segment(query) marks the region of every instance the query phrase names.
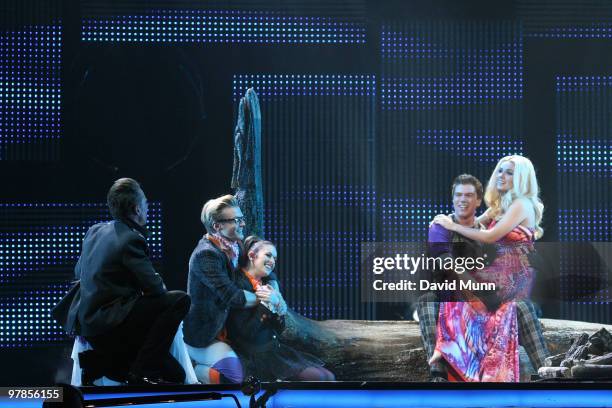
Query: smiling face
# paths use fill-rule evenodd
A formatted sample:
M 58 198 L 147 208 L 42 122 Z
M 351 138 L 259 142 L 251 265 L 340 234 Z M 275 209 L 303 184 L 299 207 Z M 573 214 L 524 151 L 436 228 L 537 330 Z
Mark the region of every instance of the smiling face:
M 222 210 L 218 220 L 213 225 L 213 226 L 217 232 L 226 238 L 231 241 L 238 241 L 244 239 L 244 231 L 245 223 L 243 213 L 239 207 L 227 207 Z
M 475 217 L 476 209 L 481 205 L 481 199 L 478 198 L 475 186 L 471 184 L 457 184 L 454 189 L 453 194 L 453 204 L 455 216 L 460 219 L 467 219 Z
M 261 278 L 266 277 L 274 270 L 277 257 L 277 252 L 275 247 L 270 244 L 263 244 L 255 250 L 257 251 L 249 251 L 248 255 L 255 278 Z
M 496 186 L 497 190 L 501 193 L 505 193 L 513 188 L 513 181 L 515 165 L 510 161 L 505 161 L 499 166 L 496 176 Z

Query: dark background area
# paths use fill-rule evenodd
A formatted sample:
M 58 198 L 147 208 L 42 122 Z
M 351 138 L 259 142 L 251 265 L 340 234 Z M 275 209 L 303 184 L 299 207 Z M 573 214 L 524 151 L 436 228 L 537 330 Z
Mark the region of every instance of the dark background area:
M 558 102 L 555 78 L 560 75 L 610 75 L 612 71 L 612 11 L 606 1 L 583 7 L 580 2 L 472 1 L 439 0 L 430 2 L 414 1 L 262 2 L 259 6 L 291 14 L 343 19 L 366 27 L 364 44 L 258 44 L 230 43 L 162 44 L 82 42 L 82 22 L 85 17 L 128 14 L 154 7 L 165 8 L 245 9 L 249 2 L 122 2 L 121 8 L 113 2 L 67 0 L 51 2 L 8 2 L 3 8 L 3 28 L 9 30 L 60 22 L 62 29 L 60 74 L 61 86 L 61 137 L 57 156 L 52 160 L 0 160 L 3 203 L 104 202 L 107 189 L 118 177 L 132 177 L 140 181 L 150 201 L 162 203 L 163 256 L 159 265 L 169 289 L 185 289 L 189 254 L 204 231 L 198 216 L 205 200 L 230 192 L 236 103 L 231 94 L 235 74 L 366 74 L 377 76 L 373 138 L 376 150 L 370 187 L 379 193 L 378 199 L 395 194 L 408 196 L 414 191 L 394 191 L 394 182 L 401 183 L 403 175 L 391 183 L 386 173 L 393 171 L 384 149 L 397 150 L 392 138 L 386 138 L 380 88 L 386 63 L 381 55 L 381 26 L 388 23 L 423 22 L 519 22 L 522 35 L 522 95 L 515 104 L 520 122 L 511 125 L 519 131 L 511 136 L 523 141 L 523 152 L 535 163 L 546 209 L 543 226 L 546 232 L 544 241 L 579 240 L 572 236 L 559 236 L 559 209 L 577 207 L 569 190 L 560 191 L 560 186 L 587 185 L 598 191 L 596 206 L 610 212 L 610 186 L 610 177 L 560 175 L 557 163 Z M 2 347 L 2 365 L 20 367 L 13 374 L 1 369 L 0 384 L 46 384 L 67 374 L 71 341 L 30 344 L 22 347 Z M 440 169 L 406 176 L 421 179 L 420 196 L 430 194 L 443 203 L 453 175 L 469 170 L 486 182 L 494 163 L 475 163 L 469 158 L 457 160 L 451 152 L 431 156 L 446 166 L 428 163 Z M 559 306 L 561 282 L 556 281 L 539 294 L 546 317 L 588 319 L 590 309 L 576 313 Z M 559 28 L 589 27 L 596 23 L 608 28 L 603 34 L 575 38 L 556 34 Z M 378 305 L 362 316 L 381 319 L 396 316 L 396 310 L 387 305 Z M 385 238 L 380 213 L 370 214 L 373 236 Z M 304 299 L 290 298 L 305 311 L 321 294 L 304 295 Z M 610 303 L 589 306 L 605 311 L 594 320 L 610 323 Z M 13 283 L 3 288 L 5 298 L 26 288 Z M 350 315 L 313 312 L 310 317 L 328 316 L 345 319 Z M 602 225 L 605 231 L 599 240 L 610 241 L 609 225 Z M 328 292 L 329 297 L 341 298 L 346 292 Z M 610 141 L 612 132 L 594 136 Z M 416 241 L 420 236 L 407 234 L 401 238 Z M 285 157 L 277 157 L 281 170 Z

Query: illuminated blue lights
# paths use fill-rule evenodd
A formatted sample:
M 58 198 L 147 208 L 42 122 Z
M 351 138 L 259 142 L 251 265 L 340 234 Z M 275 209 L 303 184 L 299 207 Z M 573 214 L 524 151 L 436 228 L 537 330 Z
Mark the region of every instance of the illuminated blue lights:
M 299 194 L 288 197 L 277 206 L 266 204 L 264 219 L 265 223 L 265 236 L 277 245 L 279 253 L 278 274 L 285 297 L 289 305 L 300 314 L 314 319 L 363 318 L 366 308 L 354 294 L 360 283 L 359 277 L 361 242 L 376 242 L 374 223 L 362 215 L 364 210 L 371 213 L 369 198 L 364 197 L 362 203 L 354 203 L 354 207 L 348 206 L 346 201 L 336 200 L 331 191 L 323 199 L 305 199 Z M 295 209 L 298 203 L 302 203 L 299 209 Z M 312 191 L 316 198 L 317 192 Z
M 598 24 L 593 24 L 581 26 L 551 27 L 553 28 L 542 28 L 534 32 L 530 32 L 526 33 L 526 37 L 543 38 L 562 38 L 567 39 L 569 38 L 578 39 L 582 38 L 587 39 L 595 39 L 599 38 L 606 39 L 612 38 L 612 23 L 602 23 Z
M 310 202 L 318 202 L 341 207 L 360 208 L 370 211 L 374 211 L 376 207 L 376 192 L 369 187 L 347 186 L 310 186 L 292 191 L 282 191 L 280 195 L 281 200 L 306 200 Z
M 475 48 L 455 47 L 435 41 L 427 37 L 416 34 L 410 35 L 406 32 L 389 30 L 383 27 L 381 35 L 381 51 L 384 58 L 444 59 L 449 58 L 457 59 L 464 68 L 469 67 L 481 71 L 493 71 L 502 72 L 509 76 L 516 72 L 514 65 L 522 63 L 522 44 L 517 36 L 512 43 L 501 44 L 496 48 Z
M 28 290 L 16 296 L 0 298 L 0 348 L 23 348 L 61 342 L 67 339 L 66 334 L 51 317 L 49 313 L 51 308 L 64 296 L 71 284 L 48 285 L 45 289 Z
M 514 100 L 522 98 L 522 82 L 513 82 L 502 79 L 499 75 L 491 74 L 475 75 L 459 74 L 446 77 L 408 78 L 382 78 L 381 85 L 382 109 L 395 110 L 417 110 L 442 107 L 448 105 L 459 105 L 489 102 L 495 100 Z
M 445 202 L 426 199 L 404 198 L 383 198 L 381 204 L 382 226 L 382 236 L 384 242 L 425 242 L 427 238 L 429 224 L 434 217 L 439 214 L 448 214 L 453 211 L 450 201 Z
M 14 281 L 18 276 L 44 274 L 47 267 L 62 266 L 71 269 L 79 256 L 82 240 L 86 232 L 93 224 L 111 219 L 105 204 L 99 203 L 17 203 L 13 204 L 0 204 L 0 284 Z M 162 220 L 161 205 L 155 201 L 149 204 L 148 228 L 150 235 L 147 241 L 153 261 L 162 259 L 162 239 L 161 226 Z M 53 225 L 52 222 L 60 222 L 65 225 Z
M 522 99 L 523 93 L 523 49 L 520 25 L 503 23 L 411 23 L 384 25 L 381 30 L 381 51 L 383 62 L 383 73 L 381 81 L 381 96 L 382 108 L 388 110 L 417 110 L 438 109 L 448 105 L 482 104 L 497 101 Z
M 345 21 L 336 18 L 326 17 L 290 16 L 276 11 L 205 10 L 153 10 L 149 14 L 83 18 L 81 41 L 88 42 L 174 43 L 244 43 L 267 44 L 363 44 L 366 40 L 366 28 L 363 22 Z
M 285 297 L 293 309 L 306 316 L 319 319 L 367 319 L 373 317 L 373 305 L 362 303 L 354 291 L 359 285 L 360 242 L 376 240 L 376 202 L 374 169 L 376 116 L 376 76 L 369 74 L 238 74 L 233 77 L 233 98 L 236 104 L 250 86 L 256 91 L 261 102 L 262 126 L 262 176 L 266 187 L 264 199 L 264 235 L 278 245 L 279 254 L 278 271 Z
M 556 76 L 556 92 L 578 92 L 588 90 L 594 90 L 603 87 L 608 87 L 612 86 L 612 76 L 590 75 L 592 76 Z
M 612 239 L 612 192 L 610 181 L 612 174 L 612 135 L 609 118 L 612 93 L 612 77 L 600 75 L 556 75 L 556 156 L 558 175 L 558 188 L 559 207 L 558 211 L 559 241 L 572 243 L 567 250 L 561 252 L 560 267 L 563 301 L 560 308 L 564 318 L 597 322 L 609 322 L 612 317 L 608 302 L 612 301 L 610 294 L 609 265 L 604 267 L 600 258 L 610 251 L 606 247 Z M 596 249 L 600 244 L 605 247 Z
M 63 332 L 50 318 L 49 311 L 66 292 L 70 281 L 74 276 L 74 267 L 80 253 L 82 240 L 88 228 L 95 223 L 111 220 L 106 205 L 101 203 L 0 203 L 0 303 L 0 348 L 20 348 L 64 341 L 66 337 Z M 152 201 L 149 205 L 148 222 L 149 236 L 147 240 L 152 260 L 159 262 L 162 256 L 162 211 L 160 203 Z
M 460 52 L 460 50 L 449 49 L 433 43 L 424 38 L 417 35 L 407 35 L 406 33 L 395 31 L 388 31 L 384 26 L 381 35 L 381 51 L 384 58 L 399 58 L 403 57 L 414 58 L 447 58 L 457 53 L 455 51 Z
M 612 230 L 610 227 L 612 224 L 612 209 L 608 208 L 575 208 L 571 209 L 565 208 L 560 208 L 558 214 L 559 236 L 560 241 L 571 242 L 579 241 L 602 242 L 608 242 L 612 241 Z M 600 203 L 605 205 L 610 203 Z
M 267 229 L 269 238 L 275 242 L 286 242 L 294 244 L 302 244 L 313 243 L 325 245 L 331 250 L 332 249 L 336 252 L 347 252 L 352 253 L 355 249 L 359 250 L 359 245 L 361 241 L 366 241 L 370 242 L 375 240 L 375 232 L 351 231 L 305 231 L 299 228 L 293 227 L 281 227 L 268 225 Z
M 0 35 L 0 160 L 52 160 L 57 158 L 60 137 L 61 53 L 62 42 L 61 27 L 57 25 L 27 27 L 18 30 L 2 31 Z
M 593 139 L 583 140 L 576 139 L 565 135 L 559 135 L 557 138 L 557 166 L 560 171 L 575 173 L 585 173 L 593 175 L 608 176 L 612 176 L 612 140 L 597 140 Z
M 296 96 L 375 96 L 376 81 L 374 75 L 315 74 L 256 74 L 246 75 L 234 75 L 233 84 L 233 95 L 234 101 L 239 100 L 245 93 L 248 88 L 254 88 L 259 98 L 264 100 L 277 97 Z
M 522 154 L 523 150 L 523 141 L 514 139 L 507 136 L 489 135 L 479 135 L 469 130 L 461 129 L 418 129 L 416 135 L 417 143 L 431 146 L 437 150 L 450 152 L 465 157 L 473 157 L 479 160 L 487 162 L 497 162 L 500 157 L 513 154 Z

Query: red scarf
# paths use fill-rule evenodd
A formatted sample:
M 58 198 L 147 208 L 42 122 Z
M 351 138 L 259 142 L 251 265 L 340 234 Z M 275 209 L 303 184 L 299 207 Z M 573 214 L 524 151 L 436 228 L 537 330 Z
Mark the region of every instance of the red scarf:
M 227 257 L 233 267 L 232 269 L 236 267 L 238 263 L 238 258 L 240 250 L 240 246 L 237 242 L 233 242 L 219 234 L 208 234 L 207 232 L 206 237 L 209 241 L 223 252 Z
M 257 279 L 247 272 L 247 270 L 243 268 L 240 269 L 247 278 L 251 284 L 254 290 L 257 291 L 257 289 L 261 286 L 261 282 L 257 280 Z
M 227 256 L 229 263 L 230 271 L 232 268 L 232 264 L 234 268 L 237 266 L 238 260 L 239 249 L 240 247 L 238 243 L 229 241 L 229 240 L 219 234 L 208 234 L 208 232 L 205 236 L 212 244 L 218 248 Z M 227 330 L 225 325 L 215 339 L 226 343 L 230 343 L 227 334 Z

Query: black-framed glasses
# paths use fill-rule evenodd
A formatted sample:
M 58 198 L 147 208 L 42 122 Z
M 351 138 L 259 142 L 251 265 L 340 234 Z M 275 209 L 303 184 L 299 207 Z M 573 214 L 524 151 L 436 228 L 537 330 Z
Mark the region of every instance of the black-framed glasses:
M 217 220 L 217 222 L 222 223 L 230 222 L 234 222 L 238 225 L 240 225 L 242 223 L 246 223 L 245 217 L 238 217 L 234 218 L 224 219 Z

